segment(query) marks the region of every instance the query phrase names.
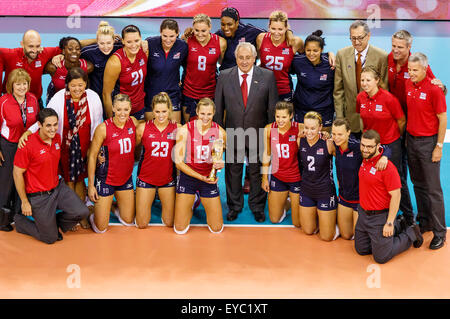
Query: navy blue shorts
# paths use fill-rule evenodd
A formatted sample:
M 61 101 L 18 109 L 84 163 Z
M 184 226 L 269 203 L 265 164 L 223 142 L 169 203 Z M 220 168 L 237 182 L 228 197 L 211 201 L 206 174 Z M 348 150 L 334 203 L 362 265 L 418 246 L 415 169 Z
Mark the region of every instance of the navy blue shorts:
M 138 121 L 143 120 L 144 120 L 145 116 L 146 109 L 145 107 L 139 111 L 136 112 L 129 115 L 135 117 Z
M 181 171 L 178 177 L 177 186 L 176 192 L 180 194 L 189 194 L 193 195 L 198 191 L 201 197 L 209 198 L 213 198 L 219 196 L 219 190 L 217 184 L 209 184 L 187 175 L 182 172 Z
M 342 204 L 341 205 L 346 207 L 351 208 L 355 211 L 357 211 L 357 208 L 359 203 L 354 203 L 347 201 L 346 200 L 339 196 L 338 199 L 338 204 Z
M 185 107 L 186 107 L 186 113 L 190 115 L 190 117 L 192 117 L 196 116 L 196 109 L 199 99 L 195 99 L 187 96 L 183 94 L 182 97 L 182 106 Z
M 322 211 L 329 211 L 337 209 L 336 196 L 334 195 L 328 197 L 316 198 L 309 197 L 304 195 L 302 191 L 300 191 L 300 206 L 307 207 L 318 207 L 316 208 Z
M 297 194 L 301 193 L 300 192 L 300 181 L 292 182 L 286 182 L 282 181 L 273 175 L 270 176 L 270 181 L 269 186 L 270 184 L 270 190 L 280 192 L 288 191 Z
M 99 178 L 95 177 L 95 185 L 99 196 L 106 197 L 113 195 L 116 191 L 133 190 L 133 183 L 132 176 L 130 176 L 130 177 L 127 181 L 127 182 L 120 186 L 113 186 L 108 184 L 103 180 Z
M 147 183 L 144 181 L 137 178 L 136 185 L 136 187 L 145 188 L 147 189 L 152 188 L 162 188 L 175 187 L 176 185 L 176 184 L 175 180 L 173 180 L 167 184 L 166 184 L 162 186 L 158 186 Z

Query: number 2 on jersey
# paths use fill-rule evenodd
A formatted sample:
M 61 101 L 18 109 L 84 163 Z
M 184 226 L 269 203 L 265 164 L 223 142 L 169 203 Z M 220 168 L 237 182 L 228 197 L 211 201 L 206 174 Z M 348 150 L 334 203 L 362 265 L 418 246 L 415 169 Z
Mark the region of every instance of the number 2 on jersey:
M 312 156 L 307 156 L 307 161 L 309 162 L 308 165 L 308 170 L 311 171 L 315 171 L 315 167 L 314 166 L 315 162 L 315 158 Z
M 270 55 L 266 56 L 267 64 L 266 62 L 266 67 L 271 70 L 278 70 L 278 71 L 283 69 L 283 65 L 284 57 L 278 56 L 268 56 Z
M 156 141 L 152 142 L 152 151 L 151 156 L 158 157 L 167 157 L 168 153 L 169 143 L 167 142 L 161 142 Z

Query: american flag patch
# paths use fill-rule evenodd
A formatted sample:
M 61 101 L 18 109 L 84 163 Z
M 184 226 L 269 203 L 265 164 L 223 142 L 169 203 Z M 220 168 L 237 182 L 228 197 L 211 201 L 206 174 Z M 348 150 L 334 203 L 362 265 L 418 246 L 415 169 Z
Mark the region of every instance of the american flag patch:
M 294 135 L 290 135 L 289 137 L 289 141 L 296 141 L 297 137 Z
M 289 48 L 285 48 L 282 50 L 282 54 L 285 55 L 289 55 Z
M 210 143 L 215 141 L 215 139 L 216 139 L 214 135 L 209 137 L 209 141 Z
M 142 66 L 145 64 L 144 58 L 143 60 L 142 58 L 139 62 L 139 65 Z
M 326 81 L 327 79 L 327 74 L 324 74 L 320 76 L 320 81 Z
M 246 42 L 246 41 L 245 37 L 243 37 L 239 39 L 239 42 Z
M 323 148 L 319 148 L 317 151 L 317 155 L 323 155 L 324 153 L 324 149 Z
M 212 55 L 216 54 L 216 49 L 214 48 L 209 48 L 209 54 L 213 54 Z
M 173 59 L 180 59 L 180 52 L 177 52 L 173 57 Z
M 167 139 L 175 139 L 175 134 L 172 132 L 167 134 Z
M 347 154 L 347 157 L 353 157 L 353 152 L 351 152 Z
M 60 149 L 60 147 L 58 143 L 55 143 L 55 149 L 58 150 Z
M 128 129 L 128 134 L 133 134 L 133 129 L 131 128 Z

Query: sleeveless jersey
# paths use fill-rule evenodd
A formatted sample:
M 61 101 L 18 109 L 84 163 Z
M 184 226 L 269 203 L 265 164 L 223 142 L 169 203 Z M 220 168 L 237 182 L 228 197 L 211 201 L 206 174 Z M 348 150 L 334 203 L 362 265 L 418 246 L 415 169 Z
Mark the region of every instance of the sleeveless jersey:
M 57 68 L 52 78 L 52 81 L 54 86 L 55 92 L 56 92 L 64 88 L 65 88 L 65 80 L 68 73 L 68 71 L 65 66 L 65 61 L 63 61 L 61 67 Z M 79 59 L 80 63 L 80 67 L 86 74 L 88 73 L 87 68 L 87 61 L 83 59 Z
M 213 122 L 212 121 L 211 128 L 202 136 L 196 127 L 196 120 L 191 120 L 187 125 L 188 132 L 186 154 L 185 159 L 185 163 L 197 172 L 204 176 L 208 176 L 213 166 L 211 153 L 214 141 L 219 138 L 219 127 L 217 123 Z
M 106 137 L 103 143 L 103 150 L 105 158 L 105 162 L 98 168 L 96 174 L 100 179 L 104 180 L 106 184 L 113 186 L 120 186 L 127 182 L 131 175 L 133 170 L 136 128 L 132 120 L 128 119 L 125 125 L 122 129 L 118 128 L 113 122 L 112 117 L 104 122 L 106 126 Z
M 216 75 L 217 63 L 221 53 L 219 36 L 215 34 L 211 34 L 211 38 L 208 43 L 204 46 L 201 45 L 194 36 L 190 37 L 188 41 L 188 51 L 186 72 L 184 80 L 183 94 L 194 99 L 199 99 L 205 97 L 214 98 L 216 83 Z
M 327 144 L 325 140 L 320 139 L 312 146 L 310 146 L 305 138 L 301 138 L 300 141 L 299 155 L 300 165 L 300 170 L 302 178 L 301 187 L 302 193 L 309 197 L 316 198 L 327 197 L 335 194 L 335 189 L 332 170 L 332 155 L 328 153 Z
M 144 100 L 145 96 L 144 87 L 144 83 L 147 72 L 147 56 L 141 48 L 138 52 L 133 63 L 130 62 L 123 48 L 116 51 L 114 55 L 119 58 L 121 65 L 121 72 L 119 76 L 120 93 L 126 94 L 130 97 L 132 109 L 131 114 L 138 112 L 144 108 Z
M 291 92 L 291 82 L 289 74 L 290 67 L 295 53 L 293 52 L 292 47 L 288 46 L 286 40 L 276 47 L 272 42 L 270 38 L 270 34 L 268 31 L 265 35 L 262 41 L 260 49 L 260 54 L 261 66 L 265 68 L 273 71 L 276 81 L 279 96 L 280 95 L 287 94 Z
M 272 167 L 272 174 L 278 179 L 285 182 L 296 182 L 302 179 L 301 178 L 298 163 L 298 148 L 297 139 L 299 131 L 298 123 L 293 121 L 289 130 L 283 134 L 279 133 L 277 122 L 272 123 L 270 133 L 271 149 L 272 161 L 271 159 Z
M 161 132 L 156 126 L 154 120 L 146 122 L 142 138 L 143 151 L 138 168 L 138 175 L 139 179 L 149 184 L 157 186 L 162 186 L 167 184 L 173 180 L 173 170 L 172 151 L 176 141 L 176 135 L 177 123 L 174 121 L 170 121 L 165 129 Z

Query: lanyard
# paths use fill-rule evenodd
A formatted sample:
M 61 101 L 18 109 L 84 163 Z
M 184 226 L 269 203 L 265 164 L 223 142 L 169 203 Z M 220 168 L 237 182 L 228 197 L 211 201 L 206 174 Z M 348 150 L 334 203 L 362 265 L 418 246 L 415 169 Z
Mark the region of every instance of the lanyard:
M 15 99 L 19 106 L 19 108 L 21 112 L 22 119 L 24 127 L 24 128 L 26 127 L 27 117 L 26 111 L 27 109 L 27 105 L 26 96 L 23 103 L 21 104 L 18 102 L 14 95 L 13 94 L 14 99 Z

